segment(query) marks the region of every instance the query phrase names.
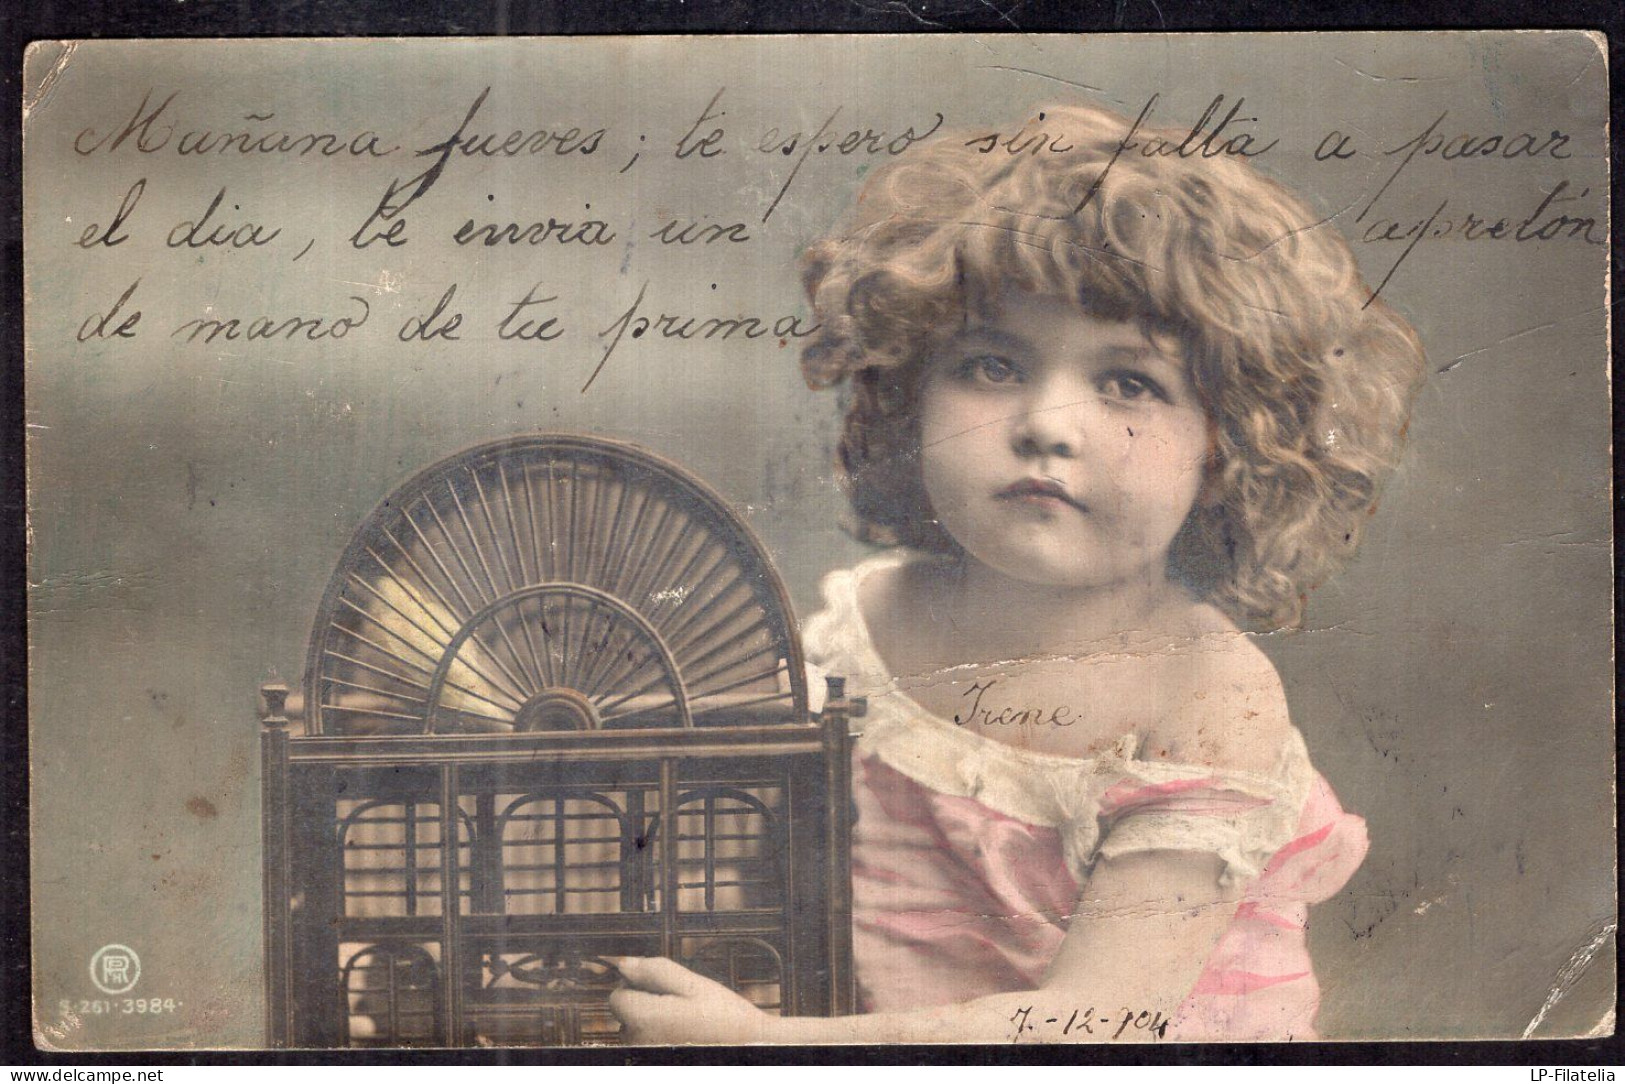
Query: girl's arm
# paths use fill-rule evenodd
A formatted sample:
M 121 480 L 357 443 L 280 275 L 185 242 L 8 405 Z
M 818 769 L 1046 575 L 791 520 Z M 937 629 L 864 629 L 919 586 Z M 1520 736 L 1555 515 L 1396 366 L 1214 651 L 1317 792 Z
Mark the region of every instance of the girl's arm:
M 829 1018 L 768 1016 L 726 988 L 665 959 L 631 959 L 621 966 L 627 987 L 611 995 L 610 1008 L 622 1019 L 629 1041 L 641 1043 L 855 1043 L 876 1042 L 1141 1041 L 1156 1038 L 1155 1021 L 1168 1022 L 1193 988 L 1216 943 L 1230 923 L 1244 888 L 1221 888 L 1222 861 L 1211 852 L 1168 849 L 1132 852 L 1096 861 L 1066 935 L 1039 988 L 922 1010 Z M 1239 636 L 1224 642 L 1229 649 L 1198 657 L 1200 666 L 1187 675 L 1189 697 L 1174 697 L 1143 744 L 1178 763 L 1206 763 L 1218 771 L 1274 772 L 1292 731 L 1279 676 L 1264 655 Z M 1229 720 L 1223 729 L 1206 727 L 1215 718 Z M 1074 1025 L 1073 1010 L 1093 1029 Z M 1118 1030 L 1126 1012 L 1131 1025 Z
M 1217 940 L 1231 922 L 1240 891 L 1220 889 L 1221 860 L 1207 853 L 1168 850 L 1130 854 L 1097 862 L 1065 938 L 1039 990 L 994 995 L 958 1004 L 905 1012 L 835 1017 L 774 1017 L 761 1012 L 733 992 L 666 959 L 627 959 L 620 963 L 626 987 L 612 995 L 609 1006 L 623 1022 L 629 1042 L 644 1044 L 697 1043 L 802 1043 L 1080 1041 L 1144 1041 L 1157 1038 L 1194 985 Z

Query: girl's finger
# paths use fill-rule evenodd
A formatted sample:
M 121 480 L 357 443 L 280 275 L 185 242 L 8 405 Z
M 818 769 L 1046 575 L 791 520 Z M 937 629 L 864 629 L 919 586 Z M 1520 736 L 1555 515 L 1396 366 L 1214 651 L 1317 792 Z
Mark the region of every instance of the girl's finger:
M 662 1003 L 668 999 L 658 995 L 622 988 L 613 992 L 608 999 L 608 1007 L 622 1025 L 622 1041 L 640 1046 L 662 1031 L 667 1014 Z
M 620 959 L 617 966 L 624 981 L 632 988 L 657 994 L 688 995 L 700 993 L 713 985 L 710 981 L 664 957 L 628 957 Z
M 624 1023 L 630 1023 L 637 1019 L 649 1017 L 656 1009 L 660 995 L 643 992 L 627 988 L 621 988 L 612 992 L 608 999 L 609 1009 Z

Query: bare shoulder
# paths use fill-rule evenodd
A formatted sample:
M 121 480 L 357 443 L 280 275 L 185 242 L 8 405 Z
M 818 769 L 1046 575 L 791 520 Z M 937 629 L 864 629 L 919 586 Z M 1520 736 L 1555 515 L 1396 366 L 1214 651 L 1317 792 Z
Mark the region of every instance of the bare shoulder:
M 866 568 L 856 582 L 856 601 L 871 639 L 884 658 L 895 664 L 913 662 L 923 649 L 918 633 L 925 625 L 918 617 L 928 607 L 927 596 L 937 578 L 935 563 L 928 559 L 916 559 Z
M 1203 605 L 1193 614 L 1190 633 L 1172 657 L 1165 708 L 1145 743 L 1175 762 L 1204 764 L 1221 769 L 1264 772 L 1275 768 L 1294 735 L 1283 684 L 1273 664 L 1252 639 L 1216 610 Z
M 897 615 L 909 609 L 913 603 L 913 595 L 917 589 L 909 575 L 910 563 L 886 564 L 861 568 L 855 586 L 856 597 L 859 609 L 872 635 L 878 639 L 883 639 L 897 621 Z

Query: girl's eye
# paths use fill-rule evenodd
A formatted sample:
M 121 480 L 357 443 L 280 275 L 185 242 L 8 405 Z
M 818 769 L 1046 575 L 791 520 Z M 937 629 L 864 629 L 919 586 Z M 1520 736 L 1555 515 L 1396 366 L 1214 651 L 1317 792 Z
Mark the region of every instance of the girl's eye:
M 1126 371 L 1116 371 L 1107 374 L 1100 379 L 1098 386 L 1102 394 L 1109 398 L 1125 401 L 1137 401 L 1149 398 L 1166 402 L 1170 401 L 1167 392 L 1156 380 L 1144 374 Z
M 1019 367 L 1007 359 L 994 355 L 982 355 L 966 359 L 959 364 L 957 372 L 960 377 L 970 382 L 997 385 L 1011 384 L 1019 382 L 1023 375 Z

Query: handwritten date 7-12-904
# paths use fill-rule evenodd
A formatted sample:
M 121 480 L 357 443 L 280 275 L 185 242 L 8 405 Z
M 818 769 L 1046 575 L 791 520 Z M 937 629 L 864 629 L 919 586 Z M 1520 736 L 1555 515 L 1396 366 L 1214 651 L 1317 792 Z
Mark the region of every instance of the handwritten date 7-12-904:
M 1013 1030 L 1011 1039 L 1012 1043 L 1029 1042 L 1112 1040 L 1138 1038 L 1165 1039 L 1171 1020 L 1158 1011 L 1124 1008 L 1120 1013 L 1102 1013 L 1091 1007 L 1044 1011 L 1027 1004 L 1018 1008 L 1010 1018 Z

